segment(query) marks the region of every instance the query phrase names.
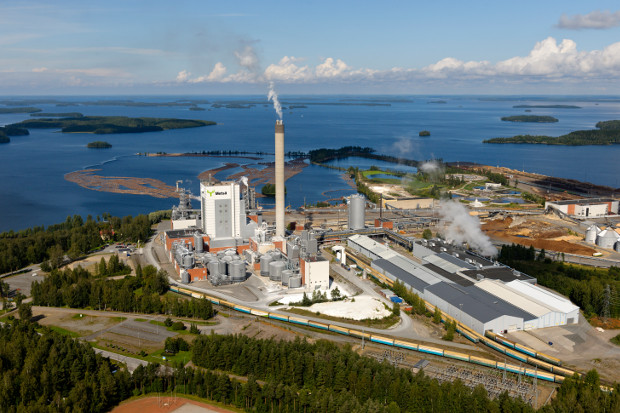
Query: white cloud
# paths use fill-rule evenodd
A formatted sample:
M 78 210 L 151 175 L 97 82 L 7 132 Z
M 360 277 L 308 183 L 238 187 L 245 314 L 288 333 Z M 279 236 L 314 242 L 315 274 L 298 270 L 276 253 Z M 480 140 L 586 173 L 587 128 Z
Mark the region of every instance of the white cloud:
M 565 14 L 562 15 L 556 27 L 564 29 L 574 30 L 589 29 L 607 29 L 620 26 L 620 11 L 613 12 L 609 11 L 601 11 L 597 10 L 584 15 L 579 15 L 568 16 Z
M 551 80 L 579 77 L 583 79 L 592 76 L 606 76 L 615 79 L 620 73 L 620 42 L 612 44 L 602 50 L 584 51 L 579 51 L 575 42 L 569 39 L 565 39 L 558 43 L 555 38 L 550 37 L 537 43 L 527 56 L 518 56 L 493 64 L 487 61 L 471 62 L 465 62 L 451 58 L 447 58 L 437 63 L 423 68 L 421 72 L 430 77 L 450 77 L 459 76 L 465 78 L 477 77 L 492 78 L 512 78 L 516 80 L 532 77 Z
M 181 70 L 177 75 L 176 80 L 179 82 L 184 82 L 188 80 L 191 74 L 191 73 L 185 70 Z
M 370 84 L 432 83 L 455 84 L 474 81 L 505 83 L 510 85 L 546 82 L 550 84 L 561 82 L 586 82 L 590 80 L 601 82 L 616 82 L 620 74 L 620 42 L 614 43 L 601 50 L 580 51 L 573 40 L 564 39 L 559 42 L 553 36 L 536 43 L 527 56 L 516 56 L 502 61 L 492 62 L 486 60 L 476 61 L 464 61 L 451 57 L 447 57 L 433 64 L 420 68 L 406 68 L 396 67 L 386 70 L 376 70 L 365 68 L 353 68 L 340 59 L 329 57 L 314 65 L 307 63 L 305 59 L 292 56 L 284 56 L 279 62 L 268 65 L 262 73 L 249 69 L 256 67 L 257 61 L 253 58 L 255 54 L 252 48 L 246 48 L 238 57 L 241 68 L 235 73 L 229 73 L 221 62 L 217 63 L 210 74 L 192 78 L 189 72 L 183 71 L 178 74 L 177 81 L 192 83 L 212 82 L 227 83 L 260 83 L 272 81 L 287 84 L 342 83 L 364 82 Z
M 240 66 L 252 72 L 258 70 L 259 65 L 259 61 L 258 56 L 254 48 L 250 45 L 247 45 L 240 50 L 235 51 L 234 54 L 237 59 Z
M 210 81 L 216 81 L 224 79 L 225 75 L 227 71 L 226 67 L 220 62 L 217 62 L 214 67 L 210 74 L 206 78 Z
M 303 59 L 293 57 L 285 56 L 276 64 L 271 64 L 265 69 L 264 76 L 271 81 L 296 82 L 304 82 L 312 80 L 313 76 L 311 69 L 307 66 L 298 66 L 297 63 L 301 62 Z

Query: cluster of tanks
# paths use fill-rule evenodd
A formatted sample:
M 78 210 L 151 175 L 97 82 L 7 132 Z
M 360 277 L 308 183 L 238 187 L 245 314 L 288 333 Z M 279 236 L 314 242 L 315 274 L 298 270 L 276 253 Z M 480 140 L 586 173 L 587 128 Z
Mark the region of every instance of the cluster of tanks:
M 269 277 L 270 281 L 279 282 L 284 286 L 288 286 L 290 288 L 300 288 L 302 285 L 302 280 L 301 275 L 299 272 L 299 260 L 290 259 L 282 254 L 276 249 L 262 255 L 260 259 L 260 275 L 264 277 Z
M 241 282 L 246 279 L 246 262 L 236 252 L 233 248 L 214 253 L 204 251 L 203 239 L 200 233 L 194 234 L 193 244 L 190 242 L 181 242 L 175 241 L 172 245 L 173 256 L 181 268 L 181 282 L 185 283 L 189 283 L 191 278 L 187 270 L 196 267 L 196 263 L 207 269 L 207 280 L 214 286 Z
M 221 251 L 216 254 L 206 253 L 201 256 L 201 261 L 206 268 L 208 273 L 207 278 L 210 283 L 215 286 L 220 285 L 243 282 L 246 278 L 246 262 L 238 255 L 234 249 L 230 249 Z
M 586 230 L 585 241 L 589 243 L 594 244 L 602 248 L 613 249 L 618 252 L 620 252 L 620 236 L 611 226 L 604 230 L 595 225 L 592 225 Z

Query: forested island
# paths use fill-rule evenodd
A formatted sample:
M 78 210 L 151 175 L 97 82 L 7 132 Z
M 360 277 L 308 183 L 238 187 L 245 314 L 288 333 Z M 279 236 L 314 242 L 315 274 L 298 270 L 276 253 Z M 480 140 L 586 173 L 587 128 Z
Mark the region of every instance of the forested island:
M 9 136 L 24 136 L 29 135 L 29 131 L 26 129 L 16 127 L 9 125 L 4 127 L 0 127 L 0 143 L 9 143 L 10 141 Z
M 34 112 L 36 113 L 31 113 L 30 116 L 35 117 L 51 117 L 72 118 L 76 118 L 83 117 L 83 114 L 78 112 L 51 113 L 47 112 Z
M 128 133 L 138 133 L 207 126 L 216 124 L 215 122 L 209 121 L 168 118 L 150 118 L 144 117 L 138 118 L 134 118 L 118 116 L 78 116 L 80 117 L 60 118 L 61 119 L 54 118 L 30 119 L 8 126 L 12 126 L 30 129 L 47 128 L 58 128 L 64 133 L 84 133 L 105 134 Z
M 542 108 L 563 109 L 578 109 L 582 108 L 580 106 L 572 105 L 564 105 L 560 104 L 548 105 L 530 105 L 524 104 L 526 105 L 516 105 L 512 107 L 515 108 Z
M 502 121 L 519 122 L 542 123 L 553 123 L 558 122 L 557 118 L 550 116 L 525 115 L 519 115 L 517 116 L 509 116 L 500 118 Z
M 104 141 L 94 141 L 87 144 L 87 148 L 103 149 L 107 148 L 111 148 L 113 146 L 109 143 Z
M 10 108 L 0 108 L 0 114 L 13 114 L 26 113 L 30 113 L 41 112 L 41 109 L 33 107 L 12 107 Z
M 431 135 L 430 131 L 426 130 L 423 130 L 419 132 L 419 136 L 422 137 L 427 137 Z
M 531 144 L 562 145 L 578 146 L 589 145 L 607 145 L 620 143 L 620 120 L 612 120 L 608 121 L 602 121 L 595 124 L 598 129 L 590 130 L 584 130 L 574 131 L 558 137 L 530 135 L 519 135 L 511 137 L 501 137 L 484 140 L 483 143 L 497 143 L 502 144 L 506 143 Z

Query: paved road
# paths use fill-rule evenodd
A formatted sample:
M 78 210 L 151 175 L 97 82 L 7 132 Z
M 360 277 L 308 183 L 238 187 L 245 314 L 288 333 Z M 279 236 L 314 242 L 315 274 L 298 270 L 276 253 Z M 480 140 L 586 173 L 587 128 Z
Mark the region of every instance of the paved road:
M 107 357 L 113 360 L 115 360 L 125 364 L 129 372 L 133 373 L 136 368 L 141 365 L 144 366 L 148 365 L 147 361 L 127 356 L 122 355 L 105 350 L 94 348 L 92 349 L 97 353 L 100 354 L 104 357 Z

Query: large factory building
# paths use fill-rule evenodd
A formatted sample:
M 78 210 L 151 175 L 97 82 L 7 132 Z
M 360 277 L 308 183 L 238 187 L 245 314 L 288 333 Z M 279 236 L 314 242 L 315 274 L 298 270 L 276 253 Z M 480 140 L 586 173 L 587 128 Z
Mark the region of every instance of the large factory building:
M 552 208 L 572 217 L 583 219 L 584 218 L 596 218 L 619 214 L 619 205 L 620 201 L 609 198 L 599 198 L 597 199 L 587 199 L 569 200 L 549 202 L 545 202 L 545 209 Z
M 567 299 L 539 286 L 535 285 L 536 279 L 507 267 L 490 261 L 471 252 L 462 250 L 440 240 L 426 241 L 414 244 L 413 255 L 419 262 L 401 255 L 385 245 L 362 235 L 355 235 L 348 238 L 348 247 L 367 257 L 372 259 L 371 267 L 392 282 L 399 281 L 428 302 L 438 307 L 445 313 L 451 316 L 482 334 L 487 330 L 500 333 L 507 331 L 526 330 L 577 323 L 579 318 L 579 308 Z
M 329 262 L 319 254 L 316 238 L 313 233 L 304 230 L 300 236 L 291 235 L 286 238 L 285 217 L 284 168 L 284 126 L 281 120 L 275 124 L 275 172 L 276 192 L 275 225 L 270 225 L 257 219 L 249 219 L 245 211 L 253 208 L 254 190 L 248 187 L 247 180 L 242 179 L 245 190 L 241 190 L 240 182 L 226 182 L 212 183 L 211 179 L 200 182 L 200 211 L 191 210 L 190 195 L 179 190 L 181 201 L 178 207 L 173 207 L 172 220 L 173 230 L 165 232 L 165 247 L 168 255 L 183 283 L 195 281 L 208 281 L 214 286 L 243 282 L 247 277 L 246 269 L 248 264 L 261 275 L 288 288 L 329 289 Z M 363 215 L 364 201 L 362 197 L 361 209 Z M 359 225 L 364 226 L 363 216 Z

